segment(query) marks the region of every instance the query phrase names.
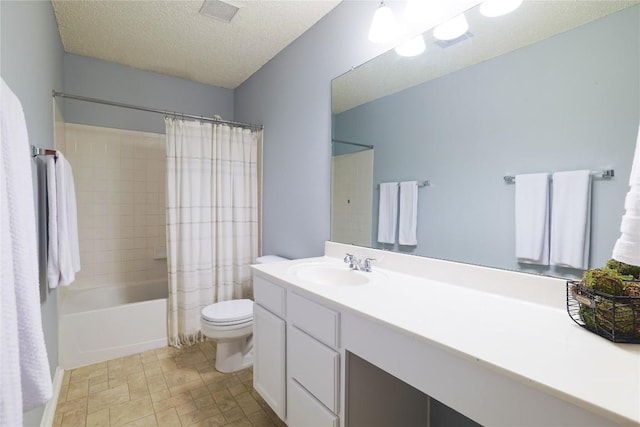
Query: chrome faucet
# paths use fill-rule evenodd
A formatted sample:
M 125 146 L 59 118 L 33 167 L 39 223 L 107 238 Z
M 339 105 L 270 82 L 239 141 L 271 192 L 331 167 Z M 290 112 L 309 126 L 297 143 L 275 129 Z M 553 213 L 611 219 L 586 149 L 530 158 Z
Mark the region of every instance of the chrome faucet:
M 376 260 L 372 258 L 365 258 L 364 261 L 358 259 L 353 255 L 347 253 L 344 259 L 344 263 L 348 263 L 350 269 L 358 271 L 370 272 L 372 271 L 371 266 L 371 261 Z

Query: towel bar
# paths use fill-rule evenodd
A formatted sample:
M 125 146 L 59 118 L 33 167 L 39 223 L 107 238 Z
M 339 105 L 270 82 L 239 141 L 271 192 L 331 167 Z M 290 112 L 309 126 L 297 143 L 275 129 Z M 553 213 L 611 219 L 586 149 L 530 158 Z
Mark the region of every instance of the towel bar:
M 613 169 L 608 169 L 606 170 L 597 171 L 593 171 L 592 170 L 591 175 L 598 178 L 606 179 L 610 179 L 614 177 L 615 173 Z M 515 182 L 516 177 L 513 175 L 508 175 L 503 177 L 505 183 L 508 184 L 514 184 Z

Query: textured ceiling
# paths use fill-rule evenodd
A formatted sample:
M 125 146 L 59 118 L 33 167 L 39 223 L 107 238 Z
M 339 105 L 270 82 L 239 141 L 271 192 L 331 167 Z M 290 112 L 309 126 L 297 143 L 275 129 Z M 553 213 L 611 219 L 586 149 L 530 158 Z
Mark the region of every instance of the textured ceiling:
M 240 9 L 229 24 L 199 14 L 203 1 L 178 0 L 168 1 L 140 1 L 52 0 L 53 7 L 65 52 L 97 58 L 142 69 L 175 76 L 233 90 L 336 6 L 340 1 L 318 0 L 225 1 Z
M 391 50 L 337 78 L 332 81 L 332 112 L 336 114 L 385 96 L 393 94 L 410 87 L 439 77 L 553 36 L 630 6 L 640 3 L 640 0 L 525 0 L 522 6 L 513 13 L 497 18 L 487 18 L 480 15 L 477 7 L 465 12 L 472 37 L 444 48 L 437 44 L 430 31 L 424 33 L 426 51 L 419 56 L 408 58 L 399 56 Z

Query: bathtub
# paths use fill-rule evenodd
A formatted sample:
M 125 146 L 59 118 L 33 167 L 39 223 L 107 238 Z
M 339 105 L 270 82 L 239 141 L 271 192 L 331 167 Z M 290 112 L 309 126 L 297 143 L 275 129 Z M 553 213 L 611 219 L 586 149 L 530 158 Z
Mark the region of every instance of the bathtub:
M 167 301 L 168 289 L 167 282 L 156 281 L 133 284 L 85 289 L 61 288 L 58 298 L 59 343 L 59 363 L 61 368 L 70 369 L 125 356 L 167 345 Z

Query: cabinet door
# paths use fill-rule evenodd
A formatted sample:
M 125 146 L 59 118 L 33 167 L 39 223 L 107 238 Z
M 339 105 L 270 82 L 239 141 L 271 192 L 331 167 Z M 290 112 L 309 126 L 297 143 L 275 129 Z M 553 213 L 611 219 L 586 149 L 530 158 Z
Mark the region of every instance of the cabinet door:
M 286 392 L 285 383 L 285 322 L 257 304 L 254 304 L 254 359 L 253 376 L 254 388 L 271 407 L 280 418 L 284 421 L 286 416 L 285 407 Z
M 338 427 L 339 423 L 338 417 L 330 411 L 310 394 L 295 380 L 292 378 L 289 382 L 288 393 L 288 404 L 289 410 L 287 423 L 289 427 Z

